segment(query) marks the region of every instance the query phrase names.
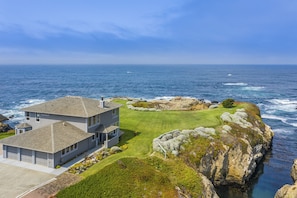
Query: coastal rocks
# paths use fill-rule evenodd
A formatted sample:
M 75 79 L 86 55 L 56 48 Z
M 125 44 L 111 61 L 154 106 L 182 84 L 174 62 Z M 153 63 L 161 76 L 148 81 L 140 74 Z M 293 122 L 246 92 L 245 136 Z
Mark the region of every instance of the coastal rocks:
M 180 157 L 189 165 L 205 176 L 216 186 L 232 185 L 244 187 L 255 172 L 258 164 L 261 160 L 266 152 L 270 148 L 273 136 L 273 133 L 270 127 L 262 122 L 258 115 L 246 112 L 244 109 L 239 109 L 233 114 L 228 113 L 223 113 L 220 118 L 224 124 L 216 129 L 212 128 L 199 127 L 192 130 L 174 130 L 161 135 L 153 140 L 153 150 L 160 152 L 166 152 Z
M 182 144 L 189 142 L 191 136 L 196 138 L 196 137 L 200 136 L 206 138 L 213 139 L 212 136 L 216 134 L 215 129 L 211 128 L 197 127 L 199 128 L 197 128 L 193 130 L 181 130 L 183 131 L 178 130 L 174 130 L 163 134 L 153 140 L 153 149 L 154 151 L 171 153 L 172 154 L 176 156 L 179 154 L 180 150 L 184 150 L 184 148 Z
M 159 99 L 147 101 L 145 100 L 131 99 L 125 104 L 127 104 L 127 108 L 134 110 L 143 111 L 154 111 L 173 110 L 201 110 L 211 108 L 215 108 L 219 107 L 217 102 L 212 103 L 212 102 L 200 99 L 193 98 L 187 97 L 174 97 L 170 99 Z
M 297 196 L 297 159 L 295 159 L 291 169 L 291 176 L 294 182 L 294 184 L 292 185 L 287 184 L 285 185 L 277 191 L 274 198 L 296 198 Z
M 12 129 L 9 125 L 4 123 L 5 121 L 9 120 L 9 119 L 1 114 L 0 115 L 0 132 L 6 132 Z
M 202 195 L 204 195 L 201 197 L 208 198 L 219 198 L 219 197 L 216 192 L 214 187 L 210 180 L 202 174 L 199 174 L 202 179 L 203 189 Z
M 2 132 L 6 132 L 10 130 L 12 130 L 12 128 L 7 124 L 0 122 L 0 134 Z
M 238 109 L 235 114 L 225 113 L 222 114 L 221 118 L 226 124 L 222 126 L 220 147 L 218 143 L 214 144 L 218 148 L 209 148 L 206 154 L 202 157 L 198 166 L 197 165 L 198 170 L 210 179 L 215 186 L 228 185 L 234 185 L 245 186 L 255 171 L 258 164 L 268 149 L 270 148 L 273 135 L 273 131 L 266 124 L 264 128 L 256 126 L 259 124 L 247 121 L 248 115 L 243 109 Z
M 240 127 L 245 128 L 252 127 L 252 124 L 246 120 L 248 116 L 244 109 L 237 109 L 236 113 L 232 114 L 231 114 L 228 112 L 226 112 L 221 115 L 221 119 L 225 122 L 232 122 L 236 124 L 240 125 Z

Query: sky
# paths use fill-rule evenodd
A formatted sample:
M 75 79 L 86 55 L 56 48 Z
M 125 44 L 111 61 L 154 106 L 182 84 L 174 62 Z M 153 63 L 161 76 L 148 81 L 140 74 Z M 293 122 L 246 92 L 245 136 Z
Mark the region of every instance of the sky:
M 297 64 L 297 1 L 291 0 L 141 0 L 28 0 L 0 0 L 0 64 L 154 64 Z

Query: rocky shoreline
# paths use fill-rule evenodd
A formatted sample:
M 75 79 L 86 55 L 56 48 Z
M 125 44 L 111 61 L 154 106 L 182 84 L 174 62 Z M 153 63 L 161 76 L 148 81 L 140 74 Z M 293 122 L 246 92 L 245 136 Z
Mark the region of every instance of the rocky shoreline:
M 293 182 L 293 184 L 291 185 L 287 184 L 285 185 L 277 191 L 274 198 L 296 198 L 297 196 L 297 159 L 295 159 L 292 166 L 291 171 L 291 175 Z
M 222 114 L 220 118 L 223 125 L 217 128 L 209 128 L 201 127 L 191 130 L 174 130 L 161 135 L 153 140 L 153 149 L 158 152 L 166 152 L 182 158 L 187 164 L 195 169 L 199 173 L 205 177 L 203 181 L 208 180 L 204 186 L 208 186 L 208 190 L 211 190 L 209 197 L 216 197 L 217 195 L 211 185 L 216 187 L 225 186 L 236 186 L 245 189 L 255 172 L 258 165 L 265 154 L 271 147 L 273 136 L 273 132 L 269 126 L 262 122 L 258 107 L 253 106 L 258 114 L 246 109 L 239 109 L 233 114 L 226 112 Z M 196 146 L 187 146 L 195 143 L 199 138 L 209 142 L 209 146 L 206 146 L 204 153 L 198 158 L 199 149 L 197 150 Z

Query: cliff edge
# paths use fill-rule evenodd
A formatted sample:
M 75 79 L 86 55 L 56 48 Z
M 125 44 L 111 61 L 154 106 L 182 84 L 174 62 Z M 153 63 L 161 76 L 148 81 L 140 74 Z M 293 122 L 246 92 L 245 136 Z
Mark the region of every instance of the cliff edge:
M 257 166 L 265 154 L 271 147 L 273 132 L 270 127 L 263 122 L 261 118 L 259 108 L 255 105 L 249 104 L 244 108 L 237 109 L 234 113 L 225 112 L 219 117 L 221 124 L 214 128 L 199 127 L 192 130 L 175 130 L 161 135 L 153 140 L 153 149 L 156 151 L 170 153 L 183 159 L 185 163 L 192 167 L 198 172 L 202 174 L 215 186 L 232 185 L 244 188 L 255 172 Z

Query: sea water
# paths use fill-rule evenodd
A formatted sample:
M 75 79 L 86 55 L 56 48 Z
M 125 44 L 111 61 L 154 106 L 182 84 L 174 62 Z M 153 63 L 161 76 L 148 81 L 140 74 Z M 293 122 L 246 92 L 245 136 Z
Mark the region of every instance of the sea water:
M 268 153 L 258 171 L 259 177 L 251 182 L 251 189 L 244 193 L 235 191 L 231 189 L 225 190 L 220 195 L 224 197 L 258 197 L 265 198 L 272 197 L 279 188 L 286 183 L 291 184 L 290 171 L 293 161 L 297 156 L 297 74 L 297 66 L 291 65 L 53 65 L 1 65 L 0 70 L 1 77 L 0 94 L 0 114 L 11 118 L 8 123 L 13 126 L 24 120 L 24 114 L 19 109 L 25 107 L 68 95 L 74 95 L 92 98 L 131 97 L 146 99 L 162 98 L 166 99 L 176 96 L 194 97 L 212 101 L 221 101 L 227 98 L 255 103 L 260 109 L 264 122 L 271 126 L 275 134 L 272 151 Z

